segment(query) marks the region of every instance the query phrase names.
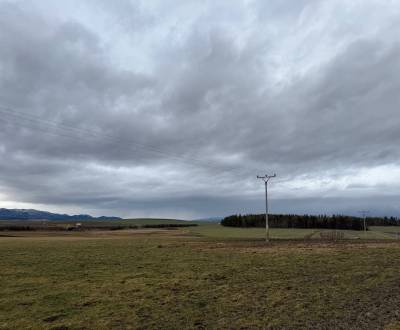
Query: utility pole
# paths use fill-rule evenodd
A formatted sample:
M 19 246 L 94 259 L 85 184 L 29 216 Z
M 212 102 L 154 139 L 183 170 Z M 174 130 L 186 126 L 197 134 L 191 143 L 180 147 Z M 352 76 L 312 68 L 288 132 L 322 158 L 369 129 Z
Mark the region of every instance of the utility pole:
M 363 210 L 359 211 L 359 212 L 363 218 L 364 236 L 365 235 L 366 235 L 367 228 L 366 225 L 366 218 L 369 213 L 370 212 L 366 210 Z
M 266 235 L 265 239 L 268 244 L 269 240 L 269 231 L 268 212 L 268 181 L 272 178 L 276 177 L 276 174 L 272 175 L 267 175 L 267 174 L 263 176 L 257 176 L 258 179 L 262 179 L 264 181 L 265 185 L 265 190 L 266 208 L 265 218 L 266 220 Z

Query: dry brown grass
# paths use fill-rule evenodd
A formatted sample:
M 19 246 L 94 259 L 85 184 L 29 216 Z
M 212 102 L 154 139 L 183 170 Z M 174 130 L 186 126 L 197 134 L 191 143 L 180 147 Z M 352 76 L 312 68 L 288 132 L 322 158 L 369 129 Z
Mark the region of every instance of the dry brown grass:
M 384 329 L 395 329 L 400 321 L 400 243 L 387 241 L 337 242 L 286 240 L 273 241 L 268 247 L 263 241 L 212 241 L 190 235 L 186 230 L 147 229 L 142 231 L 113 231 L 60 233 L 22 233 L 22 237 L 0 237 L 0 329 L 160 329 Z

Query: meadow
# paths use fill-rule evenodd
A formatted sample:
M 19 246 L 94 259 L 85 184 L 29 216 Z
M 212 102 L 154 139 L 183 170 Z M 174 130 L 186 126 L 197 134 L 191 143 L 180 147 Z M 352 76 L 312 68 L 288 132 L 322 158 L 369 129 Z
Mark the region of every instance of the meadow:
M 400 242 L 393 239 L 396 228 L 375 228 L 367 233 L 368 237 L 359 237 L 362 233 L 346 233 L 346 240 L 335 242 L 319 240 L 317 232 L 307 230 L 271 229 L 272 243 L 267 246 L 263 241 L 263 229 L 224 228 L 216 224 L 203 224 L 197 227 L 166 229 L 140 229 L 109 231 L 65 232 L 2 232 L 0 238 L 0 329 L 235 329 L 400 329 Z
M 261 239 L 265 238 L 265 228 L 249 228 L 225 227 L 215 223 L 204 223 L 199 226 L 190 229 L 191 233 L 206 237 L 213 239 Z M 391 227 L 370 227 L 367 232 L 350 230 L 336 230 L 336 232 L 342 232 L 345 239 L 379 239 L 396 239 L 400 233 L 400 227 Z M 333 231 L 329 229 L 303 229 L 295 228 L 291 229 L 283 228 L 270 228 L 270 235 L 272 239 L 320 239 L 320 233 L 329 232 Z

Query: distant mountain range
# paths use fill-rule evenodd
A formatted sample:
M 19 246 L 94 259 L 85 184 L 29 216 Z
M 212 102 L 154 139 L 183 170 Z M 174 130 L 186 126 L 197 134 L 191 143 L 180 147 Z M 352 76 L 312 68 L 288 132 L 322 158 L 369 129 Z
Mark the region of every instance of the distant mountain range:
M 0 208 L 0 220 L 61 220 L 78 220 L 82 221 L 93 220 L 119 220 L 122 218 L 116 217 L 108 217 L 104 216 L 98 217 L 93 217 L 89 215 L 85 214 L 76 215 L 60 214 L 43 211 L 36 210 L 32 209 L 10 209 Z
M 220 217 L 216 216 L 218 217 L 213 217 L 203 218 L 197 219 L 194 221 L 198 221 L 213 222 L 219 222 L 225 217 Z

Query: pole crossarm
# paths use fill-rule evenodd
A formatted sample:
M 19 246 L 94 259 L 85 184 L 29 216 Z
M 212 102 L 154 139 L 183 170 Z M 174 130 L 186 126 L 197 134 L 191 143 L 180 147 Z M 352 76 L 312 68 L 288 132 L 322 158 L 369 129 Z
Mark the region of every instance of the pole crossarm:
M 263 179 L 262 180 L 267 183 L 270 179 L 276 177 L 276 176 L 275 172 L 273 175 L 267 175 L 267 174 L 263 176 L 261 176 L 257 175 L 258 180 L 259 179 Z

